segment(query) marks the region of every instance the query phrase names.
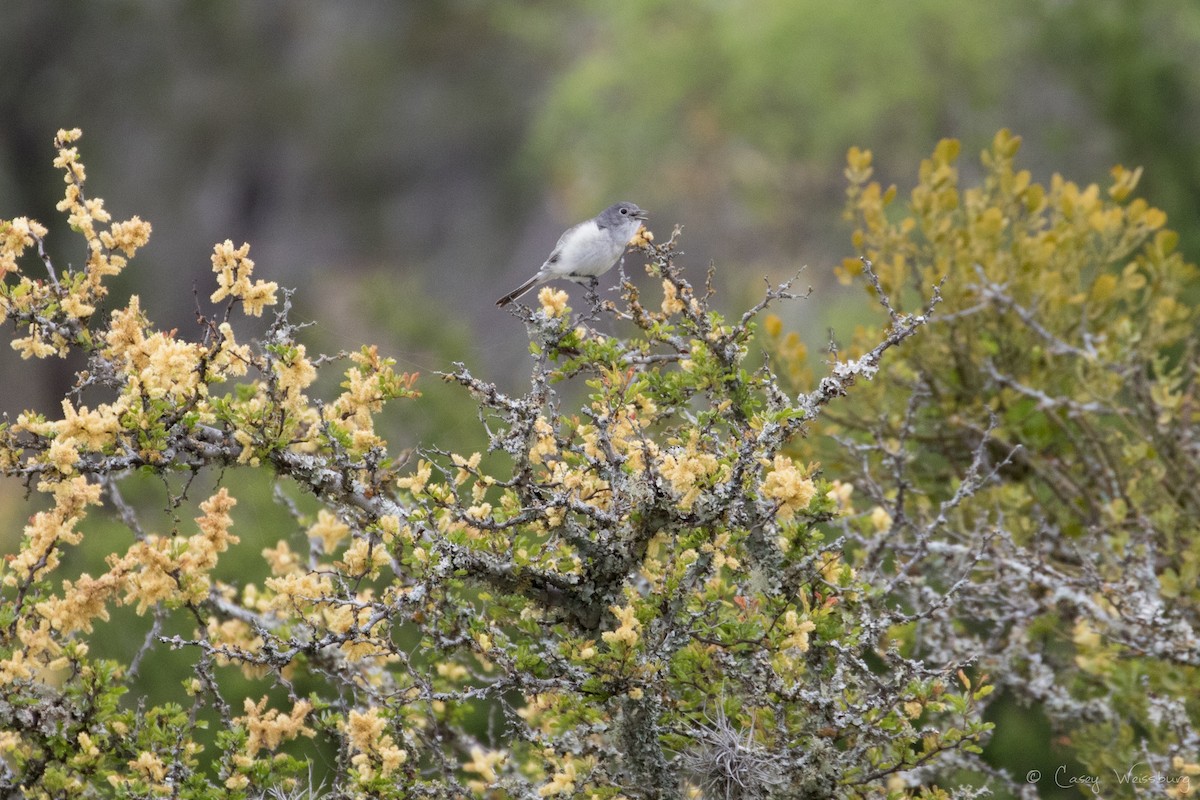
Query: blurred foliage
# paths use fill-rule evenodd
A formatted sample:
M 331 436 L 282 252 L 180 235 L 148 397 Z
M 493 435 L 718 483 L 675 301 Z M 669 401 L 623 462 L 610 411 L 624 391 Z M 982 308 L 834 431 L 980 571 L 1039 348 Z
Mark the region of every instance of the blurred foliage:
M 151 207 L 164 234 L 149 242 L 137 266 L 114 281 L 113 296 L 152 298 L 156 321 L 168 328 L 192 324 L 195 300 L 179 287 L 206 282 L 210 244 L 228 238 L 254 242 L 256 255 L 291 286 L 336 272 L 345 284 L 357 280 L 366 265 L 385 264 L 404 281 L 449 273 L 477 277 L 497 270 L 494 260 L 482 264 L 478 252 L 511 253 L 536 202 L 511 203 L 531 193 L 509 164 L 543 76 L 539 54 L 517 48 L 470 2 L 411 3 L 365 2 L 350 8 L 310 2 L 270 4 L 54 0 L 6 6 L 0 43 L 0 216 L 51 217 L 57 197 L 42 148 L 67 121 L 88 127 L 91 171 L 106 184 L 114 212 L 125 216 Z M 0 387 L 0 405 L 10 412 L 54 402 L 70 379 L 70 370 L 18 363 L 0 352 L 0 371 L 20 369 L 30 380 Z M 436 302 L 464 302 L 456 282 L 423 281 Z M 79 251 L 53 240 L 48 253 L 61 265 L 78 261 Z
M 1052 62 L 1071 76 L 1081 92 L 1093 102 L 1118 139 L 1121 156 L 1146 168 L 1145 190 L 1168 211 L 1183 235 L 1181 246 L 1191 260 L 1200 258 L 1197 231 L 1200 221 L 1200 144 L 1192 133 L 1200 127 L 1200 69 L 1196 68 L 1200 45 L 1200 6 L 1186 0 L 1151 2 L 1144 0 L 1078 0 L 1044 4 L 1045 24 L 1037 40 Z
M 553 185 L 576 187 L 589 196 L 620 192 L 635 172 L 656 176 L 644 202 L 652 209 L 665 204 L 705 231 L 720 228 L 742 254 L 789 261 L 797 251 L 820 254 L 831 248 L 833 175 L 820 167 L 852 144 L 868 145 L 894 163 L 914 162 L 929 141 L 946 134 L 980 146 L 1001 125 L 1020 126 L 1034 139 L 1035 168 L 1093 169 L 1116 158 L 1146 164 L 1154 176 L 1155 194 L 1191 237 L 1200 156 L 1189 131 L 1196 129 L 1198 66 L 1200 11 L 1190 2 L 1022 2 L 1000 5 L 934 0 L 905 3 L 758 0 L 702 4 L 665 1 L 634 4 L 587 3 L 586 42 L 558 77 L 537 116 L 530 145 L 535 163 L 549 169 Z M 557 37 L 561 28 L 535 27 L 540 37 Z M 1120 144 L 1113 153 L 1105 126 L 1115 132 Z
M 914 163 L 936 137 L 954 136 L 976 150 L 1002 125 L 1024 132 L 1030 171 L 1093 175 L 1115 162 L 1144 164 L 1148 186 L 1182 233 L 1182 249 L 1193 260 L 1197 156 L 1189 133 L 1197 128 L 1196 6 L 1188 0 L 1018 0 L 1001 6 L 940 0 L 824 4 L 808 0 L 705 2 L 483 4 L 469 0 L 421 4 L 370 1 L 347 7 L 310 2 L 165 4 L 144 0 L 13 3 L 0 33 L 0 213 L 46 218 L 55 200 L 38 149 L 66 122 L 89 129 L 92 165 L 120 214 L 152 207 L 163 231 L 113 289 L 154 298 L 160 325 L 189 324 L 194 304 L 174 286 L 204 280 L 205 252 L 213 240 L 250 241 L 276 277 L 294 285 L 336 270 L 351 281 L 379 263 L 406 277 L 419 274 L 421 290 L 470 318 L 477 338 L 499 334 L 508 353 L 522 350 L 515 332 L 495 330 L 490 298 L 544 257 L 560 229 L 623 196 L 649 207 L 659 228 L 686 221 L 691 256 L 745 265 L 722 277 L 731 306 L 752 303 L 760 275 L 786 276 L 807 262 L 816 282 L 846 253 L 838 215 L 839 177 L 829 166 L 852 144 L 870 147 L 885 165 Z M 41 407 L 62 393 L 71 371 L 21 366 L 29 380 L 0 388 L 6 408 Z M 838 300 L 794 320 L 811 346 L 854 311 Z M 517 360 L 496 358 L 497 375 L 510 374 Z M 60 264 L 77 256 L 49 244 Z M 0 372 L 17 368 L 9 355 L 0 353 Z
M 913 149 L 936 134 L 948 109 L 944 85 L 926 78 L 937 71 L 955 74 L 957 96 L 984 108 L 998 90 L 997 60 L 1019 43 L 996 33 L 1016 31 L 1014 18 L 995 6 L 932 1 L 896 5 L 876 2 L 833 5 L 810 1 L 783 2 L 603 4 L 594 17 L 602 32 L 559 80 L 541 113 L 534 146 L 571 180 L 602 181 L 601 188 L 612 191 L 625 172 L 611 170 L 618 163 L 663 174 L 662 194 L 667 197 L 722 197 L 730 187 L 757 201 L 759 211 L 776 213 L 781 192 L 796 192 L 797 162 L 844 149 L 848 142 L 887 136 L 890 149 Z

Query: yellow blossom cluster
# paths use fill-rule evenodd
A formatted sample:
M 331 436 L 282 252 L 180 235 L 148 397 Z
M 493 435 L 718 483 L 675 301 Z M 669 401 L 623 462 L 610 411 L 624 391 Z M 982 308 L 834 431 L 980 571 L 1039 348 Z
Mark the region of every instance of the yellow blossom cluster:
M 785 637 L 780 646 L 782 650 L 795 649 L 801 653 L 807 652 L 809 648 L 809 636 L 817 627 L 811 619 L 802 619 L 795 609 L 788 609 L 780 620 L 780 628 Z
M 543 313 L 548 317 L 555 318 L 560 317 L 566 312 L 567 308 L 568 295 L 566 291 L 553 289 L 552 287 L 544 287 L 539 291 L 538 298 L 542 308 Z
M 244 716 L 234 718 L 235 724 L 243 726 L 248 734 L 246 749 L 249 756 L 253 757 L 262 749 L 273 751 L 283 742 L 302 736 L 311 737 L 316 733 L 304 724 L 307 717 L 312 710 L 312 704 L 306 700 L 296 702 L 290 714 L 281 714 L 278 709 L 267 708 L 267 698 L 263 697 L 257 704 L 250 698 L 245 698 L 243 706 Z
M 579 778 L 577 760 L 571 756 L 561 757 L 549 750 L 545 750 L 543 755 L 547 762 L 552 763 L 562 758 L 561 762 L 556 771 L 545 784 L 539 787 L 538 791 L 539 797 L 550 797 L 562 795 L 576 795 L 576 784 Z
M 1200 762 L 1186 760 L 1180 756 L 1173 756 L 1172 761 L 1172 769 L 1181 777 L 1174 781 L 1168 790 L 1170 796 L 1178 798 L 1190 797 L 1194 795 L 1198 784 L 1192 780 L 1200 776 Z
M 214 617 L 208 620 L 205 631 L 209 639 L 215 647 L 225 648 L 229 651 L 250 654 L 255 654 L 261 651 L 264 641 L 247 622 L 237 619 L 220 620 Z M 271 669 L 265 664 L 256 664 L 243 660 L 238 663 L 243 674 L 249 679 L 260 678 Z M 215 654 L 215 662 L 222 667 L 234 662 L 225 654 L 219 651 Z
M 75 299 L 78 316 L 89 316 L 94 310 L 91 304 L 107 292 L 101 281 L 105 277 L 119 274 L 136 252 L 148 242 L 152 226 L 136 216 L 125 222 L 118 222 L 103 230 L 97 230 L 97 224 L 105 225 L 111 221 L 111 216 L 100 198 L 85 199 L 83 192 L 86 176 L 77 148 L 67 146 L 80 138 L 81 134 L 77 128 L 69 131 L 60 130 L 56 138 L 58 153 L 53 165 L 65 171 L 64 180 L 67 185 L 64 197 L 57 205 L 57 209 L 68 214 L 68 220 L 73 230 L 81 233 L 87 242 L 89 254 L 86 266 L 87 281 L 84 296 Z
M 151 535 L 133 545 L 124 557 L 109 556 L 109 571 L 95 579 L 84 572 L 76 581 L 64 580 L 61 593 L 36 603 L 38 626 L 19 626 L 18 635 L 25 647 L 0 664 L 0 675 L 28 677 L 33 666 L 51 664 L 61 650 L 50 633 L 69 634 L 78 631 L 91 632 L 95 619 L 107 620 L 109 602 L 130 604 L 137 600 L 139 615 L 163 598 L 179 602 L 205 600 L 209 588 L 208 574 L 216 563 L 217 555 L 238 539 L 228 533 L 228 511 L 236 501 L 222 489 L 200 507 L 206 514 L 196 519 L 201 532 L 185 540 Z M 28 545 L 12 559 L 3 581 L 13 586 L 20 577 L 27 582 L 55 568 L 59 561 L 58 542 L 77 544 L 80 536 L 72 526 L 82 519 L 85 504 L 99 504 L 100 487 L 80 477 L 54 484 L 56 503 L 53 510 L 37 514 L 27 527 Z M 61 525 L 62 521 L 70 521 L 72 528 Z
M 48 231 L 35 221 L 23 217 L 8 221 L 0 220 L 0 282 L 9 273 L 18 271 L 18 260 L 26 249 L 41 241 Z M 27 313 L 42 308 L 53 299 L 54 286 L 24 276 L 16 287 L 10 288 L 0 283 L 0 324 L 11 314 Z M 55 354 L 65 355 L 66 338 L 55 329 L 45 330 L 41 324 L 30 322 L 28 330 L 30 335 L 14 339 L 10 346 L 25 358 L 36 357 L 40 358 Z
M 354 630 L 362 635 L 344 643 L 341 649 L 348 658 L 355 661 L 373 657 L 389 660 L 393 657 L 371 636 L 386 633 L 387 619 L 370 620 L 374 612 L 373 593 L 369 588 L 360 592 L 352 599 L 336 599 L 330 570 L 313 571 L 308 568 L 286 540 L 279 540 L 274 547 L 263 548 L 262 554 L 274 576 L 266 581 L 266 594 L 260 596 L 251 586 L 247 587 L 241 604 L 264 613 L 287 615 L 302 613 L 309 624 L 341 634 Z M 359 536 L 333 566 L 343 574 L 361 575 L 387 563 L 390 558 L 384 545 Z M 321 510 L 317 523 L 308 529 L 310 537 L 336 543 L 350 535 L 350 529 L 329 512 Z M 399 531 L 399 521 L 394 517 L 382 517 L 379 524 L 384 542 L 390 541 Z M 228 639 L 229 644 L 253 651 L 258 647 Z
M 228 239 L 215 246 L 211 259 L 213 271 L 217 275 L 218 289 L 213 292 L 210 299 L 214 302 L 218 302 L 227 297 L 241 299 L 246 315 L 261 316 L 264 308 L 275 304 L 278 285 L 274 282 L 260 281 L 250 282 L 255 263 L 248 256 L 249 244 L 245 243 L 239 248 L 234 248 L 232 241 Z
M 851 498 L 855 487 L 852 483 L 835 480 L 830 484 L 830 488 L 826 494 L 826 497 L 835 502 L 839 514 L 852 514 L 854 511 Z
M 198 344 L 181 341 L 158 331 L 146 338 L 141 352 L 137 354 L 141 362 L 137 377 L 146 395 L 153 400 L 167 396 L 178 398 L 190 397 L 203 392 L 207 389 L 201 380 L 200 360 L 204 349 Z
M 126 766 L 130 769 L 124 774 L 111 773 L 107 777 L 107 783 L 114 788 L 120 790 L 136 782 L 147 784 L 152 795 L 159 796 L 169 796 L 174 790 L 171 779 L 172 771 L 167 765 L 175 760 L 191 760 L 203 749 L 201 745 L 188 740 L 173 753 L 170 761 L 165 761 L 160 753 L 149 751 L 141 751 L 137 758 L 126 760 Z M 80 749 L 72 763 L 89 767 L 102 756 L 103 752 L 87 733 L 80 733 L 78 744 Z M 69 786 L 65 787 L 68 794 L 84 793 L 84 786 L 78 780 L 72 779 Z M 123 723 L 118 723 L 113 726 L 121 735 L 125 734 Z M 139 791 L 144 789 L 139 785 Z
M 349 600 L 338 600 L 328 570 L 317 572 L 304 569 L 286 543 L 281 541 L 277 547 L 265 549 L 263 553 L 278 576 L 266 579 L 268 594 L 257 606 L 265 612 L 289 616 L 300 614 L 311 625 L 336 633 L 355 632 L 355 636 L 342 645 L 343 654 L 353 661 L 375 658 L 387 662 L 395 659 L 385 647 L 388 619 L 374 619 L 373 592 L 368 588 Z M 385 564 L 389 558 L 385 548 L 378 545 L 362 547 L 361 554 L 355 554 L 360 541 L 356 540 L 346 554 L 363 563 L 354 565 L 338 561 L 334 566 L 338 571 L 358 576 L 372 564 Z
M 602 509 L 607 509 L 611 500 L 609 483 L 592 471 L 582 469 L 565 461 L 555 461 L 548 477 L 549 482 L 559 487 L 581 502 Z M 559 507 L 548 511 L 548 522 L 553 527 L 561 524 L 567 509 Z
M 172 334 L 158 332 L 147 334 L 148 323 L 142 312 L 139 296 L 132 296 L 127 306 L 112 313 L 110 326 L 104 337 L 104 356 L 122 365 L 129 380 L 126 392 L 135 396 L 143 393 L 150 398 L 186 399 L 196 395 L 207 396 L 209 382 L 246 374 L 252 358 L 249 346 L 237 344 L 231 325 L 226 322 L 217 327 L 218 337 L 211 347 L 179 340 Z
M 44 602 L 41 611 L 59 630 L 68 631 L 86 626 L 90 629 L 90 620 L 97 617 L 107 619 L 105 604 L 110 596 L 120 594 L 119 601 L 123 604 L 137 603 L 136 611 L 140 615 L 159 602 L 194 603 L 207 599 L 211 585 L 209 574 L 217 564 L 218 556 L 239 540 L 228 531 L 233 522 L 229 512 L 237 501 L 222 487 L 217 493 L 200 505 L 203 515 L 195 518 L 200 533 L 186 538 L 150 535 L 132 545 L 123 557 L 108 557 L 109 571 L 99 579 L 92 579 L 85 574 L 73 585 L 67 582 L 62 598 Z
M 305 572 L 298 567 L 294 572 L 277 577 L 268 578 L 265 583 L 266 588 L 274 594 L 270 599 L 270 608 L 285 615 L 299 612 L 306 614 L 306 620 L 313 624 L 317 624 L 323 621 L 321 616 L 307 616 L 309 612 L 326 603 L 328 598 L 335 593 L 332 580 L 329 576 L 311 572 Z
M 459 682 L 465 680 L 470 676 L 470 672 L 466 666 L 458 662 L 440 661 L 436 666 L 435 670 L 438 676 L 446 678 L 453 682 Z
M 451 461 L 458 469 L 454 480 L 455 486 L 460 486 L 466 482 L 478 469 L 482 456 L 481 452 L 474 452 L 468 459 L 458 454 L 452 454 Z
M 407 761 L 408 753 L 396 744 L 391 734 L 386 733 L 388 725 L 379 708 L 371 707 L 364 711 L 351 710 L 344 724 L 344 729 L 354 754 L 351 759 L 360 781 L 365 782 L 372 780 L 376 775 L 386 778 L 391 775 Z
M 559 449 L 555 436 L 554 429 L 544 416 L 539 415 L 534 424 L 532 433 L 533 443 L 529 450 L 529 460 L 535 464 L 543 464 L 547 458 L 558 456 Z
M 798 512 L 805 510 L 817 493 L 816 484 L 791 459 L 783 455 L 776 455 L 771 470 L 763 481 L 761 491 L 762 497 L 779 502 L 778 517 L 784 521 L 791 521 Z
M 219 341 L 216 352 L 212 355 L 210 360 L 211 368 L 222 377 L 243 376 L 247 373 L 251 360 L 251 352 L 248 345 L 240 345 L 236 342 L 232 327 L 227 321 L 218 325 Z
M 729 531 L 721 531 L 711 541 L 703 543 L 700 551 L 711 556 L 713 568 L 716 572 L 727 567 L 735 570 L 740 567 L 740 560 L 730 554 L 736 551 L 732 543 L 732 537 Z M 713 581 L 721 581 L 720 576 L 714 574 Z
M 654 240 L 654 235 L 652 231 L 643 224 L 627 245 L 634 248 L 640 248 L 651 244 Z
M 3 580 L 5 585 L 12 587 L 19 583 L 38 580 L 56 569 L 59 564 L 59 543 L 78 544 L 83 535 L 75 528 L 84 519 L 86 506 L 100 504 L 101 487 L 78 475 L 68 480 L 53 482 L 44 481 L 37 484 L 38 491 L 53 494 L 54 504 L 50 510 L 36 512 L 24 528 L 25 542 L 19 553 L 9 558 Z
M 308 357 L 305 345 L 297 344 L 283 357 L 275 360 L 272 365 L 278 388 L 283 396 L 283 404 L 292 414 L 301 414 L 307 410 L 308 399 L 303 392 L 316 380 L 317 370 Z
M 858 576 L 856 570 L 845 562 L 839 554 L 826 554 L 825 558 L 821 565 L 820 571 L 822 577 L 827 583 L 837 586 L 844 586 L 856 580 Z M 857 592 L 852 591 L 844 594 L 849 598 L 857 597 Z
M 294 551 L 286 540 L 281 539 L 272 547 L 264 548 L 261 553 L 273 576 L 297 575 L 305 571 L 299 555 Z
M 164 785 L 167 775 L 167 768 L 158 754 L 144 751 L 139 754 L 138 758 L 129 760 L 127 765 L 144 780 L 163 789 L 169 788 Z
M 103 355 L 123 365 L 129 380 L 128 393 L 135 396 L 143 394 L 153 399 L 169 398 L 182 399 L 207 393 L 207 386 L 202 379 L 201 361 L 207 354 L 207 349 L 200 344 L 184 342 L 161 331 L 148 335 L 138 296 L 133 296 L 126 307 L 113 312 L 110 327 L 104 338 L 107 345 Z M 238 352 L 227 347 L 227 351 L 232 355 Z
M 93 763 L 101 755 L 101 751 L 95 739 L 85 731 L 81 731 L 77 738 L 78 752 L 74 763 L 82 765 L 87 765 Z
M 890 514 L 881 506 L 875 506 L 870 513 L 869 520 L 872 527 L 876 532 L 885 533 L 892 527 L 893 520 Z
M 346 550 L 341 559 L 335 562 L 336 566 L 346 574 L 351 576 L 372 575 L 376 574 L 379 568 L 389 563 L 390 557 L 382 543 L 366 536 L 357 536 Z
M 1104 646 L 1103 637 L 1093 624 L 1087 619 L 1081 618 L 1076 621 L 1073 629 L 1072 638 L 1077 650 L 1075 661 L 1078 667 L 1086 673 L 1101 674 L 1107 671 L 1113 664 L 1113 652 Z
M 66 476 L 72 474 L 79 459 L 79 453 L 72 442 L 67 437 L 61 437 L 53 440 L 45 454 L 45 461 L 50 465 L 61 475 Z
M 110 250 L 117 250 L 125 253 L 127 257 L 132 257 L 136 251 L 147 244 L 151 230 L 150 224 L 135 216 L 129 220 L 115 223 L 106 231 L 100 231 L 99 237 L 104 247 Z
M 36 675 L 51 674 L 63 666 L 65 662 L 61 647 L 52 635 L 49 625 L 45 620 L 28 620 L 24 618 L 18 618 L 15 628 L 16 640 L 21 646 L 14 647 L 10 655 L 0 660 L 0 682 L 8 683 L 17 680 L 30 680 Z
M 112 220 L 101 199 L 85 199 L 82 187 L 86 177 L 77 149 L 68 145 L 80 137 L 80 131 L 59 131 L 55 142 L 59 152 L 54 165 L 65 172 L 66 192 L 57 209 L 67 213 L 71 227 L 84 236 L 89 251 L 83 276 L 68 270 L 61 280 L 51 272 L 49 281 L 35 280 L 27 276 L 21 278 L 18 285 L 0 293 L 0 321 L 13 314 L 24 315 L 27 335 L 13 339 L 11 346 L 24 358 L 44 358 L 52 355 L 65 356 L 72 341 L 79 337 L 80 322 L 95 313 L 96 302 L 108 292 L 102 278 L 118 274 L 138 249 L 147 243 L 151 226 L 137 217 L 106 227 Z M 41 244 L 47 232 L 44 226 L 24 217 L 0 223 L 0 277 L 17 270 L 17 259 L 30 247 Z
M 353 637 L 342 643 L 341 649 L 347 660 L 354 662 L 372 658 L 382 664 L 396 660 L 396 656 L 387 650 L 389 620 L 381 615 L 372 619 L 377 614 L 371 603 L 374 595 L 369 589 L 358 594 L 354 600 L 329 602 L 324 609 L 325 625 L 330 632 L 337 634 L 356 633 Z
M 24 217 L 20 217 L 9 221 L 0 221 L 0 277 L 18 271 L 18 260 L 27 248 L 34 246 L 37 241 L 43 239 L 48 231 L 42 224 Z M 3 312 L 7 310 L 4 305 L 0 305 L 0 321 L 3 321 Z M 0 302 L 7 303 L 7 298 L 2 298 Z
M 63 419 L 53 424 L 56 441 L 60 439 L 71 442 L 75 446 L 88 451 L 97 452 L 112 444 L 120 426 L 119 419 L 125 410 L 126 400 L 122 397 L 112 404 L 101 404 L 94 410 L 90 410 L 85 406 L 76 409 L 68 398 L 64 398 L 61 404 Z
M 650 543 L 640 571 L 643 579 L 647 581 L 652 592 L 661 592 L 668 578 L 673 577 L 677 580 L 683 579 L 689 568 L 701 557 L 695 548 L 688 548 L 676 553 L 671 552 L 664 537 L 660 534 L 654 537 Z M 664 563 L 664 557 L 672 556 L 669 563 Z
M 705 488 L 726 478 L 729 470 L 727 465 L 721 464 L 715 455 L 702 449 L 703 440 L 696 431 L 691 431 L 686 444 L 682 448 L 678 447 L 662 456 L 659 463 L 659 473 L 671 483 L 671 488 L 678 496 L 678 505 L 683 510 L 690 510 Z
M 413 496 L 422 494 L 429 481 L 432 474 L 432 464 L 424 459 L 418 460 L 417 470 L 411 475 L 403 478 L 397 479 L 396 483 L 399 488 L 409 490 Z
M 664 295 L 661 307 L 662 313 L 668 316 L 681 312 L 684 308 L 683 302 L 679 299 L 676 287 L 671 281 L 664 279 L 662 283 Z
M 317 516 L 317 521 L 308 528 L 307 534 L 310 539 L 320 540 L 322 547 L 322 552 L 327 555 L 332 554 L 341 542 L 350 535 L 350 527 L 339 519 L 336 515 L 326 509 L 319 509 Z
M 47 332 L 44 327 L 35 323 L 30 323 L 28 336 L 16 338 L 11 343 L 12 348 L 18 352 L 22 359 L 43 358 L 53 355 L 66 356 L 67 339 L 56 330 L 52 329 Z
M 60 634 L 67 634 L 80 630 L 90 633 L 93 629 L 93 624 L 96 619 L 107 621 L 109 617 L 107 605 L 120 593 L 124 586 L 123 575 L 109 572 L 96 579 L 84 572 L 76 581 L 64 580 L 62 586 L 62 594 L 48 598 L 37 605 L 38 616 Z
M 654 459 L 660 451 L 653 437 L 647 434 L 646 429 L 657 417 L 658 409 L 650 398 L 639 395 L 634 402 L 625 404 L 611 411 L 605 411 L 599 403 L 594 403 L 592 407 L 598 417 L 606 423 L 609 442 L 616 453 L 625 458 L 625 465 L 635 473 L 644 471 L 648 459 Z M 593 425 L 581 425 L 578 430 L 582 438 L 584 452 L 590 459 L 604 461 L 608 456 L 601 444 L 598 428 Z
M 471 760 L 463 764 L 463 770 L 480 776 L 480 780 L 474 780 L 468 781 L 468 788 L 476 794 L 482 794 L 499 779 L 497 768 L 503 765 L 508 757 L 508 751 L 486 749 L 474 745 L 470 750 Z
M 381 410 L 385 401 L 395 396 L 414 396 L 418 394 L 411 389 L 417 377 L 415 373 L 398 374 L 393 370 L 394 360 L 380 356 L 376 347 L 370 346 L 350 355 L 353 365 L 345 373 L 346 380 L 342 384 L 344 391 L 331 403 L 324 407 L 324 421 L 335 423 L 351 437 L 353 451 L 361 453 L 387 443 L 374 432 L 374 415 Z
M 615 630 L 602 632 L 602 639 L 611 645 L 621 643 L 630 648 L 636 645 L 640 636 L 641 623 L 636 617 L 636 607 L 632 604 L 623 607 L 614 605 L 609 609 L 617 618 L 620 624 Z
M 233 520 L 228 513 L 237 501 L 222 487 L 216 494 L 200 505 L 205 515 L 195 518 L 201 533 L 182 540 L 176 537 L 149 536 L 132 546 L 125 557 L 117 561 L 110 561 L 114 572 L 127 572 L 125 603 L 137 602 L 137 613 L 142 614 L 151 606 L 162 600 L 177 602 L 200 602 L 208 597 L 210 586 L 209 572 L 216 566 L 219 554 L 238 542 L 238 538 L 228 532 Z
M 795 609 L 789 609 L 780 617 L 776 626 L 776 631 L 781 637 L 772 649 L 772 665 L 781 678 L 788 680 L 800 680 L 806 669 L 806 662 L 803 656 L 810 648 L 810 636 L 816 629 L 816 624 L 808 615 L 808 605 L 805 601 L 805 613 L 801 613 Z
M 547 734 L 554 729 L 554 723 L 557 710 L 565 703 L 570 701 L 559 694 L 554 692 L 539 692 L 535 694 L 525 694 L 524 699 L 524 705 L 517 710 L 518 716 L 531 726 Z

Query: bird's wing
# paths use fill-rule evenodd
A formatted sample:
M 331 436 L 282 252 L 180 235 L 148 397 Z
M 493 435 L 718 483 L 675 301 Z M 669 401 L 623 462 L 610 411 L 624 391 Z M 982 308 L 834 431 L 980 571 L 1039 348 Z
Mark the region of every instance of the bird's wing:
M 583 222 L 572 226 L 565 230 L 558 240 L 553 250 L 542 266 L 540 272 L 546 275 L 558 274 L 559 270 L 553 268 L 561 259 L 567 243 L 575 232 L 588 222 Z

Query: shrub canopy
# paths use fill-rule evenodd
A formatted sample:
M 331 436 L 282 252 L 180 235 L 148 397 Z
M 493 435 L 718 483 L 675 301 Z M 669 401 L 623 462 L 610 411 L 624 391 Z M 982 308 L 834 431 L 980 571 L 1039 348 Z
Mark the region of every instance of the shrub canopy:
M 84 266 L 61 271 L 41 254 L 48 229 L 23 217 L 0 226 L 0 307 L 25 358 L 77 356 L 83 365 L 58 414 L 23 413 L 0 429 L 0 468 L 39 497 L 17 548 L 0 566 L 0 787 L 32 797 L 513 796 L 673 797 L 976 796 L 983 786 L 1021 786 L 981 754 L 993 691 L 1040 705 L 1088 770 L 1137 768 L 1181 791 L 1196 766 L 1196 431 L 1193 268 L 1180 259 L 1162 213 L 1130 196 L 1139 172 L 1118 168 L 1107 194 L 1054 178 L 1048 189 L 1012 167 L 1019 140 L 1003 131 L 985 155 L 982 186 L 959 189 L 955 142 L 942 142 L 923 165 L 907 211 L 871 179 L 870 153 L 850 150 L 848 207 L 862 259 L 844 262 L 840 275 L 868 287 L 883 317 L 818 369 L 771 308 L 798 297 L 785 282 L 740 316 L 722 316 L 677 261 L 678 230 L 660 243 L 647 231 L 633 242 L 656 284 L 652 300 L 623 278 L 618 302 L 587 294 L 588 311 L 574 315 L 564 292 L 543 288 L 537 308 L 517 312 L 530 335 L 531 375 L 524 393 L 509 393 L 459 364 L 441 377 L 475 397 L 487 453 L 452 453 L 429 442 L 410 458 L 391 453 L 376 424 L 389 401 L 419 402 L 419 382 L 369 345 L 352 354 L 310 356 L 280 287 L 256 277 L 248 245 L 218 244 L 212 256 L 216 285 L 193 338 L 154 329 L 136 296 L 116 303 L 107 287 L 151 234 L 141 219 L 117 222 L 89 195 L 72 130 L 56 142 L 68 190 L 60 207 L 88 249 Z M 317 380 L 340 362 L 342 384 L 327 392 Z M 126 633 L 136 645 L 99 651 Z

